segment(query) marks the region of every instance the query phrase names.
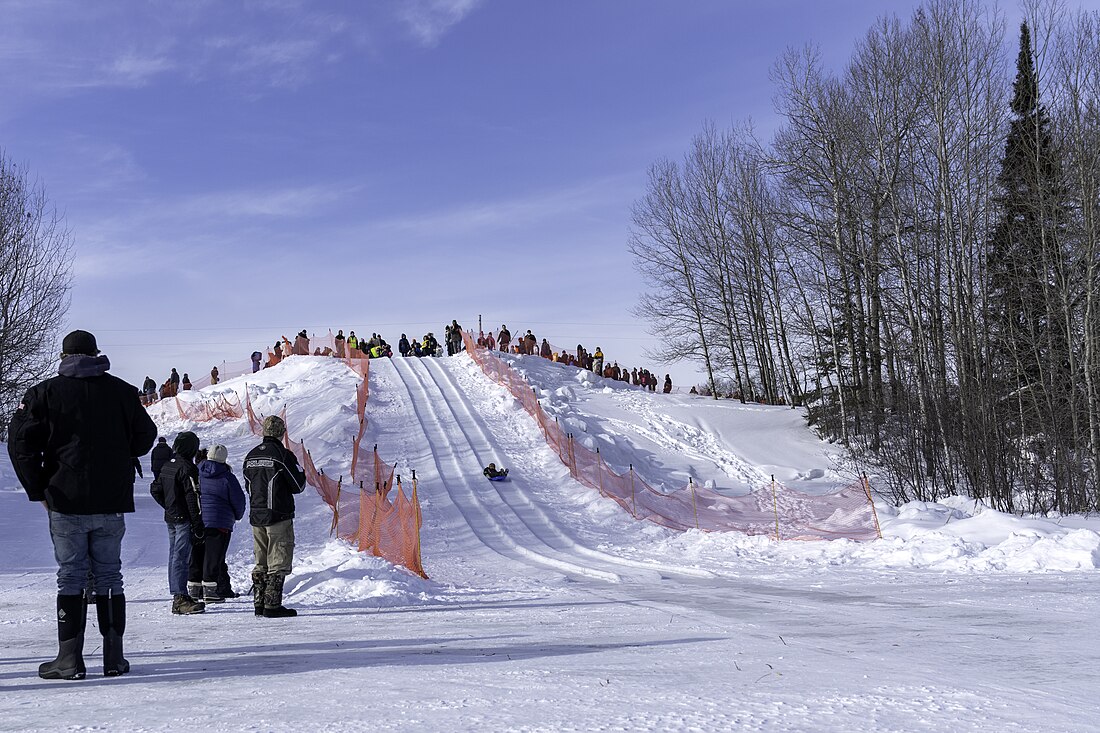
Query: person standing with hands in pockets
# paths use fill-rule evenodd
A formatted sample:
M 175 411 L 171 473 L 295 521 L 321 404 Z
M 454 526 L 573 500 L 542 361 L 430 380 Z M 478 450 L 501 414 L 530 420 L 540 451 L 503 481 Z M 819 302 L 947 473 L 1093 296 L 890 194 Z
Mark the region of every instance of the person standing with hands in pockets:
M 98 623 L 103 639 L 104 675 L 115 676 L 129 672 L 131 666 L 124 657 L 122 641 L 126 623 L 126 602 L 122 576 L 121 545 L 125 530 L 124 514 L 134 512 L 135 460 L 150 451 L 158 431 L 139 401 L 137 388 L 107 373 L 111 363 L 100 353 L 93 334 L 77 329 L 64 337 L 58 375 L 29 389 L 12 416 L 8 432 L 8 449 L 15 472 L 30 500 L 41 502 L 48 510 L 50 534 L 58 564 L 56 610 L 59 649 L 56 659 L 40 664 L 38 674 L 43 679 L 83 679 L 86 675 L 83 651 L 88 597 L 84 594 L 90 571 L 93 576 Z

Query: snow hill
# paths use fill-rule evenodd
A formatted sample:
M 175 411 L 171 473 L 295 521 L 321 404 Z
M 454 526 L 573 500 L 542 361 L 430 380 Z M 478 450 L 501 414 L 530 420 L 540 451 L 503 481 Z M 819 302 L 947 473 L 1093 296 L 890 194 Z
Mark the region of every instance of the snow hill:
M 415 468 L 423 513 L 422 552 L 427 581 L 329 538 L 331 512 L 310 489 L 298 502 L 296 562 L 285 602 L 302 613 L 294 620 L 256 619 L 246 598 L 195 617 L 171 617 L 165 577 L 166 537 L 160 512 L 139 481 L 137 513 L 129 518 L 123 561 L 131 607 L 127 646 L 133 674 L 65 683 L 38 680 L 35 665 L 53 653 L 53 560 L 44 511 L 26 500 L 5 457 L 0 463 L 0 730 L 168 730 L 213 723 L 226 730 L 594 730 L 904 731 L 1095 730 L 1097 671 L 1093 628 L 1099 607 L 1095 571 L 1100 565 L 1100 520 L 1008 516 L 962 499 L 896 508 L 877 502 L 883 541 L 782 542 L 730 533 L 676 532 L 633 519 L 612 502 L 573 481 L 526 412 L 464 355 L 452 358 L 375 360 L 370 364 L 369 436 L 407 482 Z M 742 493 L 776 479 L 807 492 L 826 492 L 848 482 L 838 450 L 811 435 L 797 410 L 649 393 L 535 357 L 507 356 L 534 387 L 546 410 L 619 469 L 630 464 L 654 486 L 679 487 L 689 477 L 723 492 Z M 291 430 L 328 474 L 347 473 L 355 431 L 355 374 L 333 358 L 293 357 L 278 365 L 204 390 L 250 392 L 255 410 L 272 414 L 285 405 Z M 234 466 L 256 442 L 243 421 L 187 424 L 167 401 L 150 410 L 166 437 L 193 428 L 205 444 L 225 443 Z M 238 590 L 246 590 L 251 553 L 249 528 L 237 525 L 230 565 Z M 511 482 L 488 483 L 479 471 L 489 460 L 511 468 Z M 98 635 L 92 621 L 86 646 L 90 672 L 98 668 Z

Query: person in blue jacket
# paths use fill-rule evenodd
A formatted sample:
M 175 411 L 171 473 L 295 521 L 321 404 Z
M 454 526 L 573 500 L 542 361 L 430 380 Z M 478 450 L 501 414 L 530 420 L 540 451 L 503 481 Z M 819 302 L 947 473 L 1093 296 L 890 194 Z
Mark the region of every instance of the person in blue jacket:
M 219 603 L 225 600 L 219 585 L 219 580 L 225 561 L 234 524 L 243 518 L 246 508 L 246 498 L 240 483 L 227 464 L 227 449 L 224 445 L 216 444 L 209 449 L 207 459 L 199 466 L 200 504 L 205 533 L 205 547 L 202 578 L 204 603 Z

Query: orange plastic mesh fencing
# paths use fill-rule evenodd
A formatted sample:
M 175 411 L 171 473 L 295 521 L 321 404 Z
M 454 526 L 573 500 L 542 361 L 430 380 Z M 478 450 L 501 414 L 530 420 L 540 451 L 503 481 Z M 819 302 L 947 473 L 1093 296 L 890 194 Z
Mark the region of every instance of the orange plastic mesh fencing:
M 668 493 L 656 491 L 630 468 L 624 473 L 618 473 L 604 463 L 598 449 L 594 451 L 579 443 L 544 412 L 530 384 L 505 362 L 488 350 L 478 347 L 468 332 L 463 332 L 466 350 L 487 376 L 506 388 L 536 420 L 546 439 L 575 479 L 615 501 L 633 516 L 678 530 L 731 531 L 772 536 L 778 540 L 843 538 L 865 540 L 880 538 L 881 534 L 869 487 L 866 483 L 849 486 L 828 494 L 812 495 L 776 484 L 734 498 L 693 484 Z
M 315 465 L 312 456 L 303 443 L 291 439 L 289 426 L 283 438 L 284 445 L 295 455 L 303 469 L 307 481 L 333 510 L 333 532 L 359 549 L 400 565 L 425 578 L 420 551 L 420 529 L 422 521 L 414 475 L 411 497 L 406 496 L 399 480 L 394 487 L 395 465 L 390 465 L 381 459 L 375 445 L 368 469 L 360 470 L 361 444 L 367 429 L 365 410 L 369 395 L 369 361 L 355 350 L 341 360 L 361 377 L 356 390 L 356 412 L 359 418 L 359 431 L 352 445 L 351 466 L 347 482 L 342 475 L 334 477 Z M 257 414 L 252 405 L 250 389 L 246 384 L 243 404 L 234 392 L 205 395 L 198 392 L 184 392 L 185 398 L 175 397 L 174 402 L 181 419 L 198 422 L 246 418 L 251 433 L 262 436 L 263 415 Z M 288 424 L 285 406 L 278 415 Z M 268 363 L 278 363 L 273 354 L 268 353 Z M 249 359 L 247 373 L 251 372 L 252 364 Z
M 298 459 L 305 472 L 307 481 L 333 510 L 333 532 L 359 549 L 403 566 L 422 577 L 427 577 L 422 565 L 420 550 L 421 514 L 414 481 L 411 499 L 406 496 L 400 482 L 394 487 L 394 468 L 382 460 L 375 445 L 369 470 L 363 472 L 357 465 L 362 454 L 361 443 L 367 424 L 362 412 L 365 407 L 365 387 L 357 391 L 357 406 L 360 416 L 360 428 L 352 448 L 352 470 L 347 482 L 343 476 L 334 477 L 316 466 L 305 444 L 291 439 L 289 426 L 283 440 L 284 444 Z M 246 411 L 251 429 L 258 436 L 261 432 L 262 419 L 254 413 L 250 399 L 246 399 Z M 366 362 L 353 365 L 350 358 L 345 363 L 362 375 L 365 383 L 368 369 Z M 285 407 L 281 414 L 286 422 Z
M 229 392 L 207 395 L 189 391 L 182 393 L 188 397 L 182 401 L 177 394 L 173 399 L 179 415 L 181 419 L 199 422 L 206 422 L 216 420 L 238 419 L 245 416 L 245 410 L 235 392 Z

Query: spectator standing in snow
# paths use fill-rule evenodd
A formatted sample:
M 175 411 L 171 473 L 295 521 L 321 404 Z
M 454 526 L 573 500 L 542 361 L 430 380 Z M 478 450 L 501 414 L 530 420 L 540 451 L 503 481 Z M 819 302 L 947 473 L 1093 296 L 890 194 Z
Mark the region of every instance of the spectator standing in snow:
M 182 386 L 183 390 L 187 391 L 192 389 L 192 384 L 187 373 L 184 373 L 182 382 Z
M 498 341 L 500 352 L 508 353 L 511 340 L 511 335 L 506 325 L 502 325 L 501 329 L 498 336 Z
M 292 353 L 296 355 L 309 355 L 309 339 L 306 330 L 302 329 L 296 336 L 294 344 L 292 348 Z
M 163 467 L 172 458 L 172 449 L 168 446 L 165 437 L 160 437 L 152 451 L 151 458 L 151 467 L 154 480 L 158 478 Z
M 592 366 L 592 371 L 598 375 L 603 375 L 603 370 L 604 354 L 599 346 L 597 346 L 595 351 L 592 356 L 593 357 Z
M 189 595 L 187 586 L 192 544 L 203 540 L 205 532 L 201 517 L 198 494 L 199 473 L 194 461 L 199 449 L 199 438 L 192 432 L 186 431 L 178 434 L 173 443 L 173 456 L 162 468 L 158 479 L 153 482 L 150 491 L 153 497 L 164 510 L 164 518 L 167 526 L 169 541 L 168 576 L 172 600 L 171 613 L 176 614 L 187 614 L 202 613 L 205 609 L 203 602 Z
M 544 338 L 541 345 L 539 354 L 544 358 L 548 359 L 552 359 L 553 355 L 553 352 L 551 347 L 546 338 Z
M 157 397 L 157 383 L 150 377 L 146 375 L 143 385 L 142 390 L 143 404 L 149 405 L 156 401 Z
M 277 416 L 267 416 L 262 425 L 263 442 L 247 454 L 243 470 L 250 503 L 250 522 L 252 526 L 256 564 L 252 572 L 255 614 L 270 618 L 294 617 L 297 612 L 282 605 L 285 579 L 292 569 L 294 544 L 293 521 L 295 510 L 294 495 L 302 492 L 305 485 L 305 475 L 292 452 L 285 448 L 281 442 L 286 430 L 284 421 Z
M 449 356 L 454 356 L 454 344 L 451 327 L 450 325 L 445 325 L 445 342 L 447 354 Z
M 211 371 L 211 385 L 216 385 L 219 381 L 219 371 L 217 367 L 218 366 L 214 366 Z
M 346 355 L 345 345 L 346 347 L 346 340 L 341 329 L 340 329 L 334 339 L 335 353 L 338 358 L 344 358 Z
M 524 354 L 533 355 L 538 353 L 538 342 L 537 337 L 533 334 L 531 330 L 527 330 L 523 340 Z
M 490 330 L 486 335 L 486 348 L 492 350 L 496 348 L 496 342 L 492 331 Z
M 168 381 L 171 383 L 173 390 L 172 395 L 178 394 L 178 390 L 180 382 L 180 378 L 177 372 L 176 368 L 172 368 L 171 371 L 170 376 Z
M 405 333 L 402 333 L 399 342 L 399 352 L 402 357 L 407 357 L 412 349 L 410 344 Z
M 203 599 L 206 604 L 223 602 L 226 583 L 222 576 L 234 523 L 243 518 L 246 507 L 245 496 L 240 484 L 227 463 L 227 447 L 216 443 L 208 451 L 208 459 L 199 466 L 200 505 L 205 531 L 202 576 Z
M 358 338 L 353 330 L 349 332 L 349 335 L 347 341 L 348 348 L 354 350 L 359 350 L 359 342 Z
M 663 393 L 667 394 L 671 393 L 672 389 L 672 381 L 670 375 L 666 374 L 664 381 L 663 389 Z
M 94 335 L 77 329 L 64 337 L 58 375 L 27 390 L 11 419 L 8 431 L 8 450 L 14 470 L 29 499 L 43 503 L 48 513 L 50 532 L 58 562 L 56 612 L 59 651 L 55 660 L 40 665 L 38 675 L 45 679 L 82 679 L 86 674 L 83 653 L 89 572 L 93 577 L 98 623 L 103 639 L 104 675 L 115 676 L 130 671 L 123 652 L 126 611 L 120 547 L 125 530 L 124 514 L 134 512 L 134 461 L 148 452 L 156 437 L 156 427 L 138 401 L 136 388 L 107 373 L 111 363 L 99 353 Z
M 262 353 L 259 351 L 255 351 L 251 353 L 252 371 L 253 373 L 257 373 L 260 369 L 261 362 L 263 357 Z

